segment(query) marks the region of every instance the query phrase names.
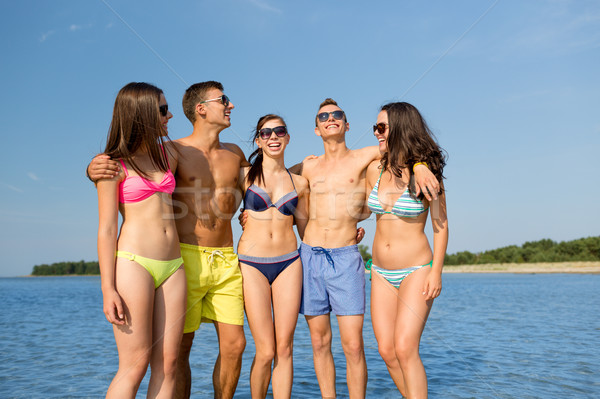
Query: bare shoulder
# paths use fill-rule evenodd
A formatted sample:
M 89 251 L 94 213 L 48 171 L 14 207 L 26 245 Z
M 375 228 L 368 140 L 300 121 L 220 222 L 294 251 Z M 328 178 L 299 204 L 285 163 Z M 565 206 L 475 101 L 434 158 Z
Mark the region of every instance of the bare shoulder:
M 222 148 L 238 156 L 241 160 L 241 162 L 243 166 L 247 166 L 247 163 L 245 155 L 241 148 L 237 145 L 233 143 L 228 143 L 222 142 L 221 144 Z
M 176 153 L 182 154 L 193 149 L 193 145 L 191 141 L 190 141 L 188 137 L 183 137 L 185 138 L 180 138 L 176 140 L 170 141 L 169 143 L 172 148 L 176 150 L 172 152 L 178 152 Z
M 174 148 L 174 151 L 168 151 L 169 154 L 175 156 L 178 162 L 186 160 L 186 164 L 190 159 L 198 156 L 198 150 L 188 136 L 188 137 L 181 138 L 173 141 L 169 142 L 170 146 L 166 149 Z
M 223 148 L 232 152 L 238 155 L 243 155 L 243 152 L 239 146 L 233 143 L 228 143 L 222 142 L 221 144 Z
M 189 145 L 189 136 L 187 137 L 185 137 L 170 141 L 170 143 L 172 143 L 175 148 L 180 149 L 181 147 Z
M 178 146 L 174 142 L 169 140 L 164 143 L 164 145 L 165 151 L 168 156 L 169 160 L 169 162 L 176 161 L 178 160 L 179 150 Z
M 366 173 L 366 178 L 367 184 L 371 187 L 373 187 L 378 179 L 380 175 L 381 171 L 381 165 L 380 160 L 374 160 L 368 165 Z
M 121 183 L 126 177 L 126 175 L 123 169 L 121 168 L 116 176 L 115 176 L 111 178 L 105 178 L 99 179 L 96 183 L 96 187 L 99 188 L 102 186 L 104 186 L 108 187 L 112 185 L 116 186 L 117 185 Z
M 375 161 L 371 161 L 367 168 L 367 177 L 369 177 L 373 175 L 378 175 L 380 171 L 380 165 L 381 165 L 379 160 L 373 160 Z
M 319 155 L 321 156 L 311 157 L 309 158 L 304 160 L 302 164 L 303 166 L 303 172 L 301 173 L 309 172 L 313 170 L 318 166 L 322 159 L 323 159 L 324 155 Z
M 300 175 L 292 173 L 291 175 L 297 192 L 302 192 L 309 188 L 308 180 L 304 177 Z

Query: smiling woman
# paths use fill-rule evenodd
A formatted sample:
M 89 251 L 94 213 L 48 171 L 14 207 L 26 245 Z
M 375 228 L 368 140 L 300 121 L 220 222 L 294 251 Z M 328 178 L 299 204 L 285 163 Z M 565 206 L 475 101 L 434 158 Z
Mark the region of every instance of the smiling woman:
M 302 281 L 302 268 L 293 227 L 295 218 L 300 237 L 303 237 L 306 223 L 308 181 L 301 176 L 292 174 L 285 168 L 284 153 L 290 139 L 285 123 L 279 115 L 270 114 L 259 118 L 253 139 L 258 148 L 250 157 L 251 166 L 243 169 L 241 178 L 244 182 L 244 205 L 248 218 L 238 246 L 240 265 L 243 276 L 244 299 L 247 318 L 256 347 L 256 353 L 250 375 L 250 385 L 253 398 L 265 398 L 269 385 L 273 360 L 273 397 L 290 398 L 293 376 L 293 340 L 300 304 Z
M 371 312 L 374 333 L 377 339 L 379 351 L 397 388 L 404 396 L 412 398 L 426 398 L 428 389 L 426 374 L 419 353 L 419 345 L 424 328 L 435 298 L 439 296 L 442 288 L 442 270 L 448 239 L 445 193 L 441 187 L 438 198 L 428 202 L 422 194 L 416 195 L 414 169 L 417 164 L 427 164 L 438 180 L 442 181 L 445 162 L 443 151 L 437 144 L 419 111 L 410 104 L 401 102 L 383 105 L 373 129 L 382 157 L 381 161 L 373 161 L 367 171 L 367 183 L 371 190 L 368 200 L 368 208 L 377 215 L 376 231 L 373 246 L 373 258 L 370 267 L 372 279 Z M 424 231 L 430 212 L 434 239 L 433 252 Z

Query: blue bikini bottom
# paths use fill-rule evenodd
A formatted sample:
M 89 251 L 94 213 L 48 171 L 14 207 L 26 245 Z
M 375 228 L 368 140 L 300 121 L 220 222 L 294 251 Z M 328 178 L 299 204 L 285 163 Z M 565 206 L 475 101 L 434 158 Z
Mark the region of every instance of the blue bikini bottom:
M 294 251 L 284 255 L 273 257 L 257 257 L 240 254 L 238 256 L 240 262 L 256 268 L 266 277 L 271 286 L 279 274 L 300 257 L 297 250 Z

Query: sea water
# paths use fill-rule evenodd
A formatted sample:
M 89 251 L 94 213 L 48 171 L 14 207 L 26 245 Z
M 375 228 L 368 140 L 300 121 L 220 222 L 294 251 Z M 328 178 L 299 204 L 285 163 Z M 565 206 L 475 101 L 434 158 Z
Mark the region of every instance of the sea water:
M 428 376 L 430 398 L 600 398 L 600 275 L 552 274 L 450 274 L 443 276 L 443 293 L 435 302 L 421 341 L 421 354 Z M 117 368 L 118 359 L 111 326 L 103 315 L 99 277 L 45 277 L 41 278 L 0 278 L 0 398 L 102 398 Z M 191 355 L 193 377 L 192 398 L 213 398 L 211 377 L 216 354 L 217 340 L 213 325 L 203 325 L 197 333 Z M 293 398 L 318 398 L 319 390 L 314 371 L 309 333 L 303 316 L 298 321 L 295 338 Z M 367 398 L 396 398 L 400 397 L 378 353 L 368 311 L 365 318 L 364 335 L 368 372 Z M 338 398 L 348 398 L 345 376 L 345 360 L 339 339 L 336 320 L 332 315 L 334 334 L 333 352 L 336 366 Z M 247 345 L 235 398 L 250 398 L 249 372 L 254 352 L 252 337 L 246 324 Z M 137 394 L 145 398 L 149 371 Z M 371 289 L 367 283 L 367 299 Z

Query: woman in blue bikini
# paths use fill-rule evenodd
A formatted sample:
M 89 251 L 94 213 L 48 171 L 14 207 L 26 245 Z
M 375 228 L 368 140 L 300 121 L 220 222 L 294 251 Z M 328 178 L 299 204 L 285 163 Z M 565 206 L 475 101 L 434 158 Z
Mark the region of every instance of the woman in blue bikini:
M 302 285 L 302 266 L 297 249 L 298 245 L 293 229 L 294 218 L 301 238 L 307 221 L 308 181 L 301 176 L 289 173 L 284 164 L 284 151 L 290 139 L 285 123 L 280 116 L 270 114 L 259 118 L 253 140 L 259 148 L 248 158 L 252 166 L 241 169 L 244 186 L 244 207 L 248 215 L 238 247 L 238 253 L 243 279 L 245 308 L 249 326 L 255 342 L 256 352 L 251 369 L 250 380 L 252 398 L 265 398 L 271 378 L 271 367 L 274 359 L 272 386 L 274 398 L 290 398 L 293 378 L 293 338 L 300 305 Z
M 427 378 L 419 353 L 420 339 L 434 299 L 440 294 L 442 283 L 441 275 L 448 238 L 448 231 L 445 195 L 443 187 L 431 204 L 421 195 L 416 197 L 413 170 L 415 165 L 425 163 L 441 183 L 445 157 L 418 110 L 408 103 L 399 102 L 383 105 L 373 128 L 383 159 L 372 162 L 367 171 L 367 184 L 370 191 L 368 207 L 377 217 L 371 268 L 371 316 L 379 351 L 397 388 L 407 398 L 427 398 Z M 433 252 L 424 231 L 429 212 L 433 228 Z

